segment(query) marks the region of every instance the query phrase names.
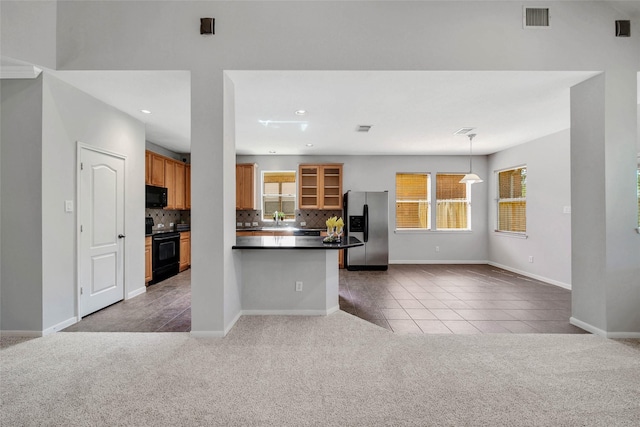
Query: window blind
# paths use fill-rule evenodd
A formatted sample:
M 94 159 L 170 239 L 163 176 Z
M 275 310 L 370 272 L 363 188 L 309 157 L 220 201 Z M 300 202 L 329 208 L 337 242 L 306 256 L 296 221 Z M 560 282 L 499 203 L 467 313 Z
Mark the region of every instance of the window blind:
M 469 229 L 469 219 L 470 205 L 468 195 L 468 184 L 458 182 L 465 176 L 462 174 L 438 174 L 436 177 L 436 229 Z
M 429 190 L 429 174 L 421 173 L 396 173 L 396 229 L 427 229 L 430 227 Z
M 497 227 L 498 231 L 502 231 L 523 233 L 526 232 L 526 166 L 498 172 L 498 222 Z
M 263 219 L 268 220 L 272 220 L 274 211 L 284 212 L 286 219 L 295 219 L 296 180 L 296 176 L 295 172 L 285 171 L 276 171 L 272 172 L 263 172 Z

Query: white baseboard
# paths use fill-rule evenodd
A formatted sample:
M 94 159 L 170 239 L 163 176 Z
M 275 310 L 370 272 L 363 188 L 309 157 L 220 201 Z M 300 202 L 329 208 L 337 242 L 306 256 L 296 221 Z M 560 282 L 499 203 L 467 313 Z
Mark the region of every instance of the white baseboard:
M 636 339 L 640 338 L 640 332 L 608 332 L 573 317 L 570 317 L 570 322 L 571 324 L 591 333 L 597 335 L 610 339 L 623 339 L 632 338 Z
M 296 316 L 325 316 L 332 313 L 336 311 L 336 309 L 332 308 L 327 310 L 243 310 L 241 315 L 273 315 Z
M 191 331 L 190 334 L 192 337 L 199 338 L 223 338 L 225 334 L 224 333 L 223 331 Z
M 135 297 L 142 294 L 146 293 L 146 286 L 143 286 L 143 287 L 136 289 L 128 293 L 126 298 L 127 300 Z
M 552 279 L 542 276 L 537 275 L 497 263 L 489 261 L 487 264 L 499 268 L 512 272 L 516 273 L 520 275 L 538 280 L 569 290 L 571 290 L 571 284 L 569 284 Z
M 224 336 L 226 336 L 235 325 L 242 315 L 242 311 L 240 310 L 229 324 L 225 326 L 224 332 Z
M 47 328 L 42 332 L 42 336 L 50 335 L 51 334 L 59 331 L 78 322 L 80 320 L 76 317 L 72 317 L 51 327 Z
M 191 331 L 191 335 L 197 338 L 219 338 L 227 335 L 243 315 L 275 315 L 298 316 L 326 316 L 334 313 L 340 310 L 339 305 L 337 305 L 326 310 L 243 310 L 239 312 L 225 328 L 223 332 L 215 331 Z
M 32 331 L 12 330 L 1 330 L 0 332 L 0 336 L 11 337 L 21 337 L 38 338 L 43 336 L 43 332 L 41 331 Z
M 488 261 L 484 260 L 389 260 L 389 264 L 414 264 L 418 265 L 427 264 L 431 264 L 435 265 L 440 264 L 488 264 Z

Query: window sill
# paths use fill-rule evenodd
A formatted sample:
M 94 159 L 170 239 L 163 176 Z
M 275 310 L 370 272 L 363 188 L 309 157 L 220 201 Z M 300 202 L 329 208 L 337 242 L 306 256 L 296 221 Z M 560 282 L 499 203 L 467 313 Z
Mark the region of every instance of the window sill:
M 497 230 L 494 230 L 494 235 L 504 237 L 514 238 L 523 239 L 528 239 L 528 235 L 524 233 L 510 232 L 501 231 Z

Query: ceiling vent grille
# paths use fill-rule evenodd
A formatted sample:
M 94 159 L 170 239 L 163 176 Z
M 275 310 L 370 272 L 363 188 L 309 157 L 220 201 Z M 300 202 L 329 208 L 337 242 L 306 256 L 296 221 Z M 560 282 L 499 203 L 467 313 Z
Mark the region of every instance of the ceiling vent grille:
M 523 7 L 523 26 L 525 29 L 538 28 L 550 28 L 550 12 L 549 8 L 537 8 Z
M 359 132 L 369 132 L 369 131 L 372 127 L 372 125 L 358 125 L 356 131 Z
M 465 135 L 474 130 L 476 128 L 470 127 L 464 127 L 462 128 L 461 128 L 455 132 L 454 131 L 454 135 Z

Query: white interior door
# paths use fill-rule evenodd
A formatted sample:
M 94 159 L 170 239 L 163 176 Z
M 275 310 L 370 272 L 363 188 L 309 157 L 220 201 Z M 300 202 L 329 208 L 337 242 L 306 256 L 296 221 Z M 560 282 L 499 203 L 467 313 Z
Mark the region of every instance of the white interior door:
M 80 243 L 79 254 L 80 316 L 85 316 L 124 298 L 124 205 L 124 158 L 82 147 L 80 151 L 79 192 Z

